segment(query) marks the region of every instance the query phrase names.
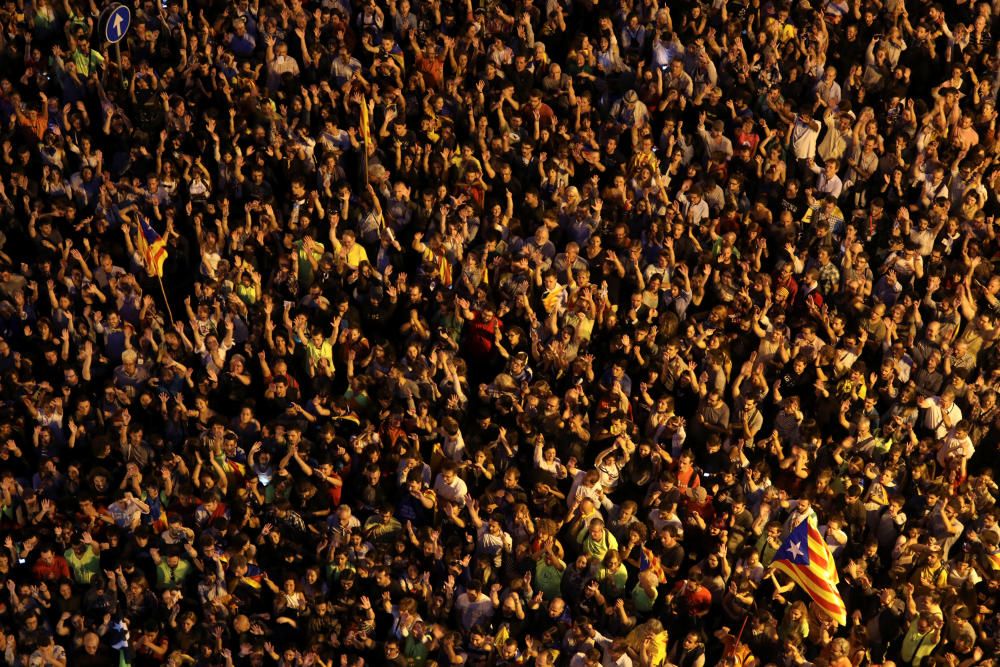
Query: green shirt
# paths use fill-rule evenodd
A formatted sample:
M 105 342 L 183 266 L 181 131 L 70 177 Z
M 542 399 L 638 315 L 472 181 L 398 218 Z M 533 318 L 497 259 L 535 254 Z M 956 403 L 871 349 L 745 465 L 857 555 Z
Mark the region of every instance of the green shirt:
M 915 618 L 911 623 L 903 640 L 900 652 L 903 662 L 914 667 L 918 667 L 923 659 L 929 655 L 938 644 L 940 637 L 938 630 L 932 626 L 926 633 L 920 634 L 919 629 L 919 618 Z
M 246 305 L 250 306 L 256 303 L 257 298 L 255 285 L 251 284 L 247 285 L 240 283 L 235 286 L 235 293 Z
M 100 573 L 100 560 L 98 555 L 94 550 L 92 546 L 88 545 L 86 550 L 82 556 L 78 556 L 73 549 L 68 549 L 63 553 L 70 569 L 75 582 L 79 584 L 90 584 L 93 577 Z
M 70 32 L 74 32 L 78 30 L 89 31 L 89 26 L 85 16 L 79 15 L 74 12 L 74 13 L 68 15 L 66 23 Z
M 616 571 L 611 571 L 606 568 L 601 567 L 598 574 L 598 579 L 606 595 L 609 593 L 614 593 L 615 597 L 621 596 L 625 592 L 628 575 L 627 569 L 624 564 L 620 564 Z
M 581 542 L 581 552 L 601 562 L 609 550 L 618 548 L 618 543 L 616 538 L 606 529 L 603 530 L 603 537 L 599 540 L 594 540 L 590 535 L 588 526 L 578 538 Z
M 651 597 L 640 585 L 636 585 L 632 592 L 632 599 L 637 611 L 644 613 L 651 612 L 658 597 L 658 591 L 654 590 Z
M 312 264 L 309 260 L 310 252 L 306 250 L 304 242 L 298 240 L 295 244 L 298 256 L 299 279 L 303 286 L 309 287 L 314 282 L 314 272 Z M 323 245 L 318 243 L 314 243 L 311 252 L 313 258 L 318 262 L 322 257 L 325 251 Z
M 321 359 L 327 359 L 331 369 L 334 368 L 333 353 L 333 344 L 328 340 L 323 340 L 318 346 L 314 344 L 310 338 L 302 342 L 309 357 L 309 362 L 318 365 Z
M 408 667 L 421 667 L 425 664 L 429 651 L 425 642 L 416 639 L 412 634 L 406 638 L 402 655 L 406 656 Z
M 177 567 L 172 570 L 169 566 L 166 558 L 163 558 L 156 567 L 157 587 L 161 590 L 180 586 L 192 571 L 193 567 L 189 562 L 183 559 L 179 559 Z
M 345 568 L 341 569 L 337 568 L 333 563 L 327 564 L 327 578 L 332 578 L 334 582 L 338 582 L 343 574 L 344 573 L 349 571 L 355 573 L 356 571 L 355 566 L 349 563 Z
M 98 69 L 104 64 L 104 58 L 100 53 L 92 49 L 90 50 L 89 55 L 77 49 L 70 56 L 75 65 L 80 76 L 85 78 Z
M 766 533 L 761 535 L 756 544 L 756 549 L 760 557 L 761 564 L 766 568 L 770 565 L 779 548 L 768 543 Z
M 543 558 L 536 562 L 535 577 L 535 582 L 545 599 L 549 600 L 558 596 L 561 594 L 561 583 L 564 572 L 554 566 L 549 564 Z

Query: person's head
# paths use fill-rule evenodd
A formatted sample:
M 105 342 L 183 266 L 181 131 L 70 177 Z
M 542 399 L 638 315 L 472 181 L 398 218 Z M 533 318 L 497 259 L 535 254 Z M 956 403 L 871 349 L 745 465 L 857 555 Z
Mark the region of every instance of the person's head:
M 84 634 L 81 644 L 84 652 L 88 655 L 93 656 L 97 654 L 100 648 L 100 636 L 95 632 L 89 631 Z
M 942 409 L 947 410 L 951 408 L 954 404 L 955 400 L 955 393 L 949 389 L 943 392 L 940 397 L 940 405 Z
M 600 542 L 604 540 L 605 536 L 605 526 L 603 520 L 599 518 L 595 518 L 591 520 L 588 528 L 588 532 L 590 539 L 596 542 Z
M 700 635 L 696 632 L 692 631 L 685 635 L 682 643 L 684 651 L 690 651 L 698 649 L 703 644 Z
M 926 612 L 919 614 L 917 622 L 917 633 L 924 634 L 931 632 L 939 622 L 937 618 L 931 614 Z
M 457 477 L 457 466 L 450 460 L 444 462 L 441 469 L 441 476 L 443 481 L 447 484 L 453 484 Z

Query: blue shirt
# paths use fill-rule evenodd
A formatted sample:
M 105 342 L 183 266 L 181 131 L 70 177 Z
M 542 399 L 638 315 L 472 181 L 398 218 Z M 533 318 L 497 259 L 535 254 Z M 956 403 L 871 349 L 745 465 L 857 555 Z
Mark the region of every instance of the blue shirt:
M 631 395 L 632 381 L 628 374 L 624 373 L 619 381 L 622 391 L 627 395 Z M 611 386 L 613 383 L 612 369 L 608 368 L 601 378 L 600 383 L 606 386 Z
M 256 46 L 254 39 L 247 33 L 242 36 L 232 35 L 229 41 L 229 48 L 237 57 L 246 58 L 252 56 Z

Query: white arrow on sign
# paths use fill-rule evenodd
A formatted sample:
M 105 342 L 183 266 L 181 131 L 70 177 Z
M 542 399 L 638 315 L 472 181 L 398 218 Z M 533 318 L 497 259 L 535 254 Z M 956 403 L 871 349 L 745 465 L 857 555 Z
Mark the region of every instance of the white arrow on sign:
M 114 19 L 114 30 L 116 35 L 120 35 L 122 31 L 121 26 L 123 22 L 123 18 L 121 14 L 117 13 Z

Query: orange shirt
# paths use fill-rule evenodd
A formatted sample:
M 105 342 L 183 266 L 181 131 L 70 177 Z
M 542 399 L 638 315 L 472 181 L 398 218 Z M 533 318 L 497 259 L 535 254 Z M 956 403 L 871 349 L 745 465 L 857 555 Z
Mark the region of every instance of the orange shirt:
M 685 470 L 678 469 L 676 473 L 677 477 L 677 486 L 683 490 L 690 488 L 697 488 L 700 484 L 700 479 L 695 469 L 692 467 Z
M 28 130 L 37 140 L 41 141 L 48 124 L 47 114 L 36 114 L 34 121 L 32 121 L 30 115 L 26 114 L 18 119 L 20 125 Z
M 429 79 L 428 83 L 436 89 L 440 89 L 443 85 L 444 73 L 444 60 L 440 58 L 435 59 L 424 56 L 420 56 L 417 60 L 418 69 Z

